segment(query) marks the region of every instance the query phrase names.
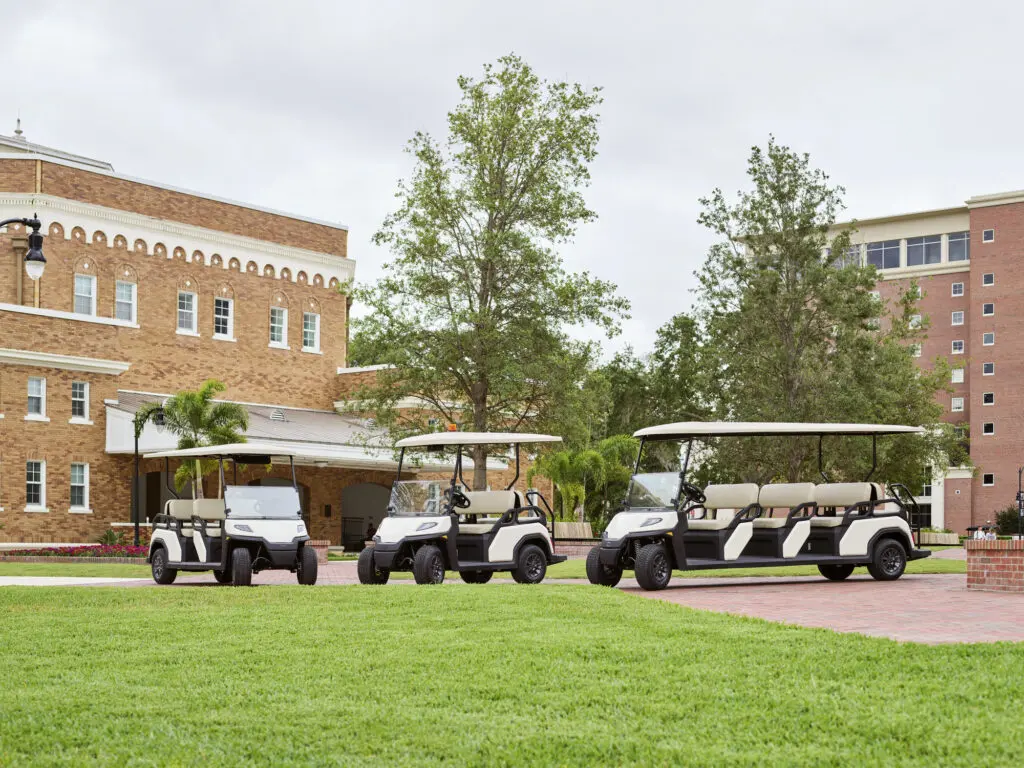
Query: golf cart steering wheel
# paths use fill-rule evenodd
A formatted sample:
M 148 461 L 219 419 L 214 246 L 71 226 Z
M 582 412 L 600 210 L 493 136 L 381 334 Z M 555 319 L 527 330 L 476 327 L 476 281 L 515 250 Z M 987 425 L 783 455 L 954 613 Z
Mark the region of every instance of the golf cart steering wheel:
M 451 498 L 452 506 L 461 509 L 469 508 L 471 505 L 471 501 L 462 491 L 457 488 L 449 488 L 448 492 Z
M 689 482 L 683 481 L 681 484 L 681 490 L 683 495 L 689 500 L 697 504 L 703 504 L 706 500 L 706 496 L 700 488 Z

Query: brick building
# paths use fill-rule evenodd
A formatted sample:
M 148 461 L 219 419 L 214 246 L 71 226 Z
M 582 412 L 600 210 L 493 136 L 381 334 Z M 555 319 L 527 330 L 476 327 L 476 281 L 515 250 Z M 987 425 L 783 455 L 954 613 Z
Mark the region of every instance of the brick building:
M 395 462 L 385 436 L 374 435 L 364 420 L 338 412 L 351 385 L 373 371 L 346 368 L 348 299 L 338 289 L 354 277 L 355 263 L 348 257 L 346 227 L 123 176 L 106 163 L 39 146 L 18 137 L 0 137 L 0 219 L 38 215 L 43 224 L 46 271 L 37 284 L 28 279 L 23 268 L 26 228 L 12 224 L 0 238 L 0 541 L 91 542 L 107 528 L 130 525 L 135 409 L 214 377 L 228 385 L 224 398 L 247 406 L 251 436 L 287 443 L 327 446 L 338 458 L 298 469 L 306 518 L 313 538 L 360 541 L 369 522 L 383 515 Z M 162 465 L 145 463 L 139 497 L 144 519 L 157 514 L 168 494 Z M 141 438 L 142 452 L 174 447 L 174 437 L 149 424 Z M 286 466 L 273 474 L 288 477 Z
M 952 363 L 952 394 L 940 394 L 947 421 L 969 427 L 972 468 L 951 468 L 923 488 L 923 503 L 929 505 L 932 525 L 962 532 L 968 527 L 995 520 L 996 512 L 1015 503 L 1018 467 L 1024 464 L 1024 434 L 1017 431 L 1023 396 L 1017 383 L 1024 377 L 1024 308 L 1017 289 L 1024 288 L 1024 275 L 1019 262 L 1024 256 L 1024 191 L 972 197 L 963 206 L 856 221 L 852 257 L 874 265 L 881 271 L 877 294 L 884 300 L 890 300 L 915 280 L 921 290 L 920 311 L 931 323 L 919 353 L 922 366 L 942 355 Z

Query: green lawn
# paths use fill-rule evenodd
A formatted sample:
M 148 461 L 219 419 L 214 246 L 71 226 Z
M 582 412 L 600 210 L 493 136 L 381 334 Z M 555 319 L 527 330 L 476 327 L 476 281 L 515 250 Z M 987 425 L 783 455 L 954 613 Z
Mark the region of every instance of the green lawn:
M 94 563 L 34 563 L 0 562 L 0 576 L 53 576 L 78 577 L 148 578 L 152 575 L 148 564 L 138 565 L 100 562 Z
M 700 612 L 611 590 L 581 587 L 492 585 L 425 589 L 346 587 L 335 589 L 0 589 L 0 764 L 213 765 L 261 764 L 374 765 L 752 765 L 1007 765 L 1019 762 L 1024 692 L 1017 683 L 1024 660 L 1024 644 L 928 647 Z

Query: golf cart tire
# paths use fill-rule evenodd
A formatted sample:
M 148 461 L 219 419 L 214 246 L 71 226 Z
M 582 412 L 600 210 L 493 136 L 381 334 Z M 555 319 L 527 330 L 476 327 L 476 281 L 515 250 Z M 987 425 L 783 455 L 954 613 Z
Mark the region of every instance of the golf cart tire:
M 357 572 L 360 583 L 366 585 L 382 585 L 387 583 L 390 575 L 389 571 L 377 569 L 374 563 L 374 551 L 372 547 L 366 547 L 360 553 L 357 564 Z
M 460 571 L 459 575 L 463 582 L 470 584 L 484 584 L 490 581 L 493 575 L 493 571 Z
M 296 572 L 297 580 L 300 585 L 315 585 L 317 580 L 318 570 L 318 563 L 315 550 L 309 546 L 304 546 L 300 548 Z
M 622 577 L 623 569 L 619 566 L 608 566 L 600 563 L 600 551 L 599 547 L 594 547 L 589 551 L 586 561 L 586 574 L 591 584 L 609 587 L 613 587 L 617 585 Z
M 901 542 L 893 538 L 883 538 L 875 545 L 871 562 L 867 567 L 870 574 L 874 579 L 884 581 L 896 580 L 902 576 L 905 570 L 907 562 L 906 549 Z
M 213 573 L 217 582 L 221 584 L 230 584 L 232 581 L 232 574 L 230 569 L 226 569 L 224 570 L 215 570 Z
M 831 581 L 842 581 L 849 577 L 854 572 L 854 566 L 850 564 L 820 564 L 817 566 L 821 575 Z
M 168 559 L 167 550 L 162 546 L 155 548 L 151 557 L 151 567 L 153 579 L 157 584 L 164 585 L 169 585 L 175 581 L 177 574 L 177 569 L 167 567 Z
M 641 548 L 636 558 L 634 573 L 639 586 L 646 591 L 657 591 L 667 587 L 671 578 L 671 562 L 667 551 L 662 543 L 650 543 Z
M 252 577 L 252 559 L 250 551 L 244 547 L 237 547 L 232 551 L 231 560 L 231 566 L 232 584 L 235 586 L 250 586 Z
M 440 549 L 431 543 L 421 547 L 414 556 L 413 569 L 414 579 L 417 584 L 441 584 L 444 580 L 445 573 L 444 566 L 444 560 Z
M 512 570 L 512 577 L 518 584 L 537 584 L 541 582 L 546 574 L 547 558 L 543 550 L 535 544 L 528 544 L 521 549 L 519 554 L 516 568 Z

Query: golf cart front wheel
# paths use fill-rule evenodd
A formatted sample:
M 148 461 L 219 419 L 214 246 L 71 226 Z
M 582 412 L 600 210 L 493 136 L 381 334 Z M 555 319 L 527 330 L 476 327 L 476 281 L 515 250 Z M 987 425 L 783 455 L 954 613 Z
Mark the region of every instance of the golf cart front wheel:
M 166 585 L 173 583 L 177 574 L 177 570 L 167 566 L 168 561 L 167 552 L 165 548 L 161 546 L 154 551 L 151 558 L 151 567 L 153 579 L 157 584 Z
M 436 546 L 428 544 L 420 548 L 415 555 L 413 565 L 414 578 L 417 584 L 442 584 L 445 575 L 444 562 L 440 549 Z
M 374 551 L 372 547 L 366 547 L 360 553 L 357 564 L 357 572 L 360 583 L 366 585 L 382 585 L 387 583 L 389 578 L 389 571 L 376 568 L 374 561 Z
M 235 586 L 250 586 L 252 577 L 252 560 L 250 551 L 243 547 L 239 547 L 233 550 L 231 558 L 231 566 L 232 584 Z
M 820 564 L 817 566 L 821 575 L 831 581 L 842 581 L 849 577 L 854 572 L 854 566 L 849 564 Z
M 303 546 L 300 550 L 297 565 L 297 580 L 300 585 L 315 585 L 318 573 L 318 563 L 315 550 L 309 546 Z
M 902 543 L 892 538 L 885 538 L 878 542 L 875 547 L 871 563 L 867 565 L 870 575 L 877 580 L 895 580 L 902 576 L 907 564 L 907 558 L 906 551 Z
M 588 579 L 592 584 L 603 586 L 612 587 L 616 586 L 620 580 L 624 569 L 617 565 L 613 566 L 605 565 L 600 562 L 600 547 L 594 547 L 589 551 L 586 561 L 586 571 Z
M 665 547 L 660 543 L 650 543 L 641 548 L 636 558 L 635 569 L 635 576 L 640 587 L 645 590 L 652 591 L 664 589 L 668 584 L 671 577 L 671 563 Z
M 232 580 L 232 573 L 230 569 L 226 569 L 224 570 L 215 570 L 213 573 L 217 582 L 223 584 L 230 584 Z
M 468 584 L 484 584 L 490 581 L 493 575 L 493 571 L 460 571 L 459 575 L 464 582 Z
M 512 570 L 513 579 L 519 584 L 536 584 L 541 582 L 546 574 L 547 560 L 545 553 L 541 548 L 533 544 L 527 544 L 520 552 L 516 568 Z

